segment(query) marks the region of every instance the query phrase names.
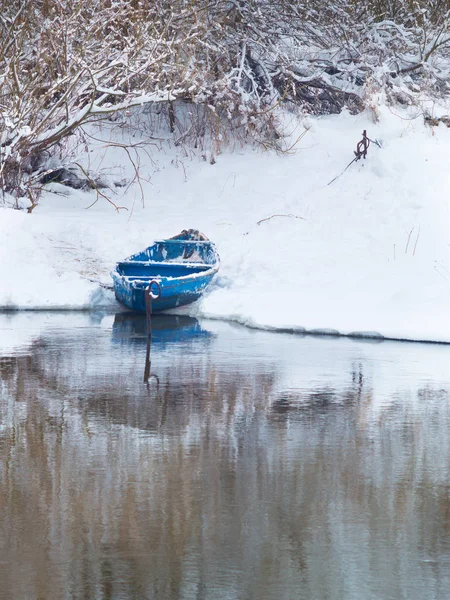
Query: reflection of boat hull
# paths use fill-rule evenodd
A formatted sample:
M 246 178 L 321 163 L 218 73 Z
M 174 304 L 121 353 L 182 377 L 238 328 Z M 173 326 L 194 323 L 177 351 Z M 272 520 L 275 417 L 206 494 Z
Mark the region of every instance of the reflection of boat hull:
M 152 311 L 156 312 L 170 309 L 189 304 L 199 299 L 219 268 L 219 258 L 214 245 L 210 241 L 186 239 L 173 239 L 157 242 L 142 252 L 132 256 L 122 262 L 117 263 L 115 270 L 111 274 L 113 279 L 116 298 L 122 304 L 136 312 L 145 312 L 146 308 L 145 295 L 146 290 L 151 286 L 154 293 L 158 287 L 159 296 L 152 301 Z M 157 284 L 152 285 L 155 280 Z
M 153 316 L 152 321 L 152 344 L 159 344 L 183 342 L 188 341 L 194 338 L 206 338 L 211 336 L 211 333 L 203 329 L 197 319 L 187 316 L 182 315 L 178 316 L 161 314 Z M 145 315 L 130 313 L 119 313 L 115 315 L 112 331 L 114 341 L 127 344 L 132 343 L 144 343 L 147 339 L 147 325 Z

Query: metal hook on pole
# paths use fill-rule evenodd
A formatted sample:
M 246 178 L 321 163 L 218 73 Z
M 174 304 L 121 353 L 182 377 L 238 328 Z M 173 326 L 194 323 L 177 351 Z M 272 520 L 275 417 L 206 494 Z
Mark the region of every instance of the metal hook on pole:
M 345 173 L 350 166 L 362 158 L 366 158 L 369 145 L 372 143 L 376 145 L 380 148 L 382 148 L 381 143 L 377 140 L 372 140 L 368 137 L 365 129 L 362 134 L 362 138 L 360 142 L 358 142 L 356 150 L 354 153 L 355 157 L 353 159 L 342 172 L 330 181 L 327 185 L 330 185 Z
M 151 325 L 152 305 L 152 301 L 160 298 L 161 294 L 161 287 L 159 282 L 155 279 L 152 279 L 145 291 L 145 300 L 147 323 L 147 335 L 151 337 Z M 155 286 L 156 288 L 156 292 L 152 291 Z

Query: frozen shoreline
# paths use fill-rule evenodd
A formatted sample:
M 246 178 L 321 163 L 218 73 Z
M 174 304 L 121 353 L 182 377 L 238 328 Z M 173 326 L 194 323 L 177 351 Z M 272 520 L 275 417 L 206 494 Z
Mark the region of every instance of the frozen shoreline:
M 140 166 L 145 200 L 144 207 L 136 184 L 116 201 L 129 209 L 117 212 L 102 198 L 90 209 L 95 194 L 65 189 L 53 183 L 53 192 L 66 193 L 66 198 L 47 191 L 32 214 L 0 207 L 0 309 L 29 310 L 110 310 L 117 306 L 112 294 L 88 280 L 110 283 L 109 273 L 116 261 L 151 244 L 154 239 L 171 236 L 188 227 L 198 228 L 217 244 L 222 268 L 204 299 L 187 311 L 193 316 L 232 321 L 255 328 L 277 331 L 338 332 L 346 337 L 356 332 L 376 332 L 385 339 L 450 343 L 450 317 L 447 304 L 450 297 L 450 129 L 425 127 L 421 118 L 406 120 L 379 106 L 380 122 L 374 125 L 367 114 L 309 118 L 295 127 L 311 127 L 294 156 L 281 156 L 253 149 L 221 154 L 213 166 L 196 156 L 186 157 L 171 144 Z M 131 177 L 131 167 L 117 149 L 93 147 L 84 159 L 91 170 L 104 170 L 110 180 Z M 383 143 L 381 149 L 371 145 L 367 160 L 356 163 L 331 185 L 326 184 L 346 167 L 363 129 Z
M 356 331 L 348 333 L 342 333 L 336 330 L 322 329 L 308 330 L 300 326 L 288 328 L 279 328 L 262 325 L 254 325 L 235 319 L 202 316 L 200 312 L 186 310 L 180 311 L 169 311 L 157 314 L 175 316 L 193 316 L 203 321 L 212 322 L 221 322 L 225 324 L 236 325 L 252 330 L 271 333 L 287 334 L 295 336 L 304 336 L 322 338 L 343 338 L 356 341 L 379 342 L 403 342 L 419 344 L 427 344 L 450 345 L 450 341 L 391 337 L 386 337 L 376 331 Z M 71 314 L 108 316 L 127 311 L 118 305 L 102 308 L 94 307 L 70 308 L 0 308 L 0 316 L 23 314 L 31 315 L 35 313 L 42 314 L 42 313 L 61 314 L 67 313 Z

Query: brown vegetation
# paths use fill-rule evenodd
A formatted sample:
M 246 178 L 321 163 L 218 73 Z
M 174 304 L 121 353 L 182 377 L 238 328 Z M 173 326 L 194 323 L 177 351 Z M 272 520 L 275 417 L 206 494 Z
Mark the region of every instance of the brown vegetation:
M 373 0 L 366 2 L 335 0 L 331 3 L 246 0 L 195 0 L 171 2 L 164 0 L 120 1 L 86 0 L 0 0 L 0 183 L 3 190 L 17 197 L 27 196 L 35 204 L 43 174 L 49 169 L 48 159 L 67 137 L 78 131 L 81 124 L 136 106 L 155 102 L 168 104 L 171 133 L 177 134 L 173 100 L 201 105 L 212 136 L 219 137 L 218 130 L 225 122 L 268 147 L 274 147 L 279 136 L 273 110 L 281 104 L 314 114 L 335 113 L 346 107 L 353 113 L 363 110 L 373 91 L 384 90 L 391 102 L 411 103 L 419 92 L 437 96 L 448 92 L 449 0 Z

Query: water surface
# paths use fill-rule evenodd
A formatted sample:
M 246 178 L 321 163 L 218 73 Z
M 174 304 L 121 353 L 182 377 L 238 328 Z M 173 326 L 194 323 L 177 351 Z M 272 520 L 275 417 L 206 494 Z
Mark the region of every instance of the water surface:
M 446 599 L 450 597 L 450 346 L 364 341 L 260 332 L 222 323 L 177 317 L 156 317 L 149 380 L 144 382 L 146 349 L 145 324 L 141 317 L 97 314 L 23 313 L 0 315 L 0 598 L 147 599 L 387 600 Z

